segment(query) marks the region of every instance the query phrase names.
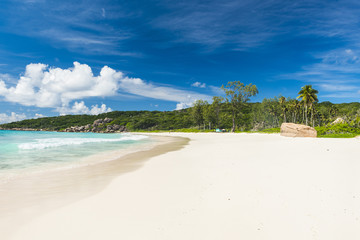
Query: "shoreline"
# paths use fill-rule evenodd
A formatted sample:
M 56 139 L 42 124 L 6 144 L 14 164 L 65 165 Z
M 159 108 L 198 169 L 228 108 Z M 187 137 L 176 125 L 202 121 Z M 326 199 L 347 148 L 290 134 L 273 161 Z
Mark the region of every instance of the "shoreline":
M 61 162 L 48 162 L 48 163 L 31 166 L 24 168 L 17 168 L 2 170 L 0 172 L 0 184 L 6 183 L 10 181 L 15 180 L 19 178 L 29 177 L 35 175 L 39 175 L 43 173 L 47 174 L 51 172 L 55 172 L 65 171 L 71 169 L 80 168 L 116 160 L 126 155 L 140 151 L 144 151 L 149 150 L 158 144 L 165 141 L 161 140 L 154 138 L 144 139 L 140 139 L 140 141 L 135 144 L 119 146 L 118 149 L 101 150 L 96 153 L 80 157 L 78 156 L 71 158 L 67 161 Z M 142 136 L 146 136 L 143 133 Z
M 6 239 L 12 235 L 18 228 L 43 214 L 89 197 L 100 192 L 115 178 L 121 175 L 129 173 L 142 167 L 149 158 L 169 152 L 178 150 L 185 146 L 188 142 L 186 138 L 158 136 L 149 136 L 155 141 L 149 145 L 144 145 L 138 150 L 133 149 L 121 156 L 115 157 L 116 152 L 112 152 L 112 158 L 105 161 L 100 161 L 72 168 L 70 167 L 55 169 L 49 169 L 49 171 L 37 172 L 11 179 L 9 181 L 0 183 L 0 233 L 2 239 Z M 97 159 L 103 155 L 96 155 Z
M 293 138 L 270 134 L 163 133 L 151 133 L 150 136 L 170 136 L 191 139 L 186 146 L 178 150 L 154 156 L 141 168 L 114 178 L 104 189 L 92 195 L 58 208 L 48 211 L 18 228 L 12 240 L 46 240 L 81 239 L 94 240 L 103 239 L 160 240 L 207 239 L 211 240 L 226 239 L 269 239 L 320 240 L 355 239 L 360 237 L 359 225 L 360 221 L 360 192 L 358 188 L 360 165 L 358 158 L 360 154 L 359 139 Z

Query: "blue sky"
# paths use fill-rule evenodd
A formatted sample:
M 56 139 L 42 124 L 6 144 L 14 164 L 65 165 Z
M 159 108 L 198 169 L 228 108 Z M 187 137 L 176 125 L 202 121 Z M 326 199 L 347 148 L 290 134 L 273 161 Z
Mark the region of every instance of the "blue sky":
M 319 91 L 319 99 L 336 103 L 358 101 L 360 94 L 360 3 L 356 1 L 295 1 L 273 0 L 177 1 L 161 0 L 103 1 L 2 0 L 0 6 L 0 123 L 43 116 L 56 116 L 62 114 L 94 114 L 114 110 L 172 110 L 190 106 L 193 101 L 199 99 L 210 100 L 212 96 L 221 95 L 220 86 L 234 80 L 256 84 L 260 92 L 252 101 L 260 101 L 265 97 L 283 96 L 295 98 L 302 85 L 311 84 Z

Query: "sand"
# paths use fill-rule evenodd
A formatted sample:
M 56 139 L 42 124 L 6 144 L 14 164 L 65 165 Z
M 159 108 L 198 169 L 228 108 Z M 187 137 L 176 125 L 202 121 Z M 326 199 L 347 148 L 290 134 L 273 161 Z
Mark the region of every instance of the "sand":
M 158 155 L 154 153 L 139 169 L 114 177 L 100 190 L 78 200 L 43 212 L 17 228 L 8 238 L 23 240 L 88 239 L 166 240 L 201 239 L 285 239 L 322 239 L 360 239 L 360 139 L 334 139 L 288 138 L 273 134 L 228 134 L 164 133 L 154 135 L 178 136 L 190 139 L 190 143 L 183 148 Z M 58 195 L 59 201 L 63 197 Z

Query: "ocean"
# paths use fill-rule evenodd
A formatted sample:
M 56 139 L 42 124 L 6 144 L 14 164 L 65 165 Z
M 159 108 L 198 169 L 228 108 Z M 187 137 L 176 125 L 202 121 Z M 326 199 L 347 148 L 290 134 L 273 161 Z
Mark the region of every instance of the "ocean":
M 18 131 L 0 130 L 0 175 L 6 172 L 14 172 L 26 169 L 41 169 L 61 167 L 76 163 L 92 156 L 112 152 L 124 152 L 131 147 L 133 148 L 142 144 L 147 144 L 151 142 L 149 137 L 142 135 L 135 135 L 127 133 L 110 134 L 92 133 L 75 133 L 53 132 L 29 131 Z

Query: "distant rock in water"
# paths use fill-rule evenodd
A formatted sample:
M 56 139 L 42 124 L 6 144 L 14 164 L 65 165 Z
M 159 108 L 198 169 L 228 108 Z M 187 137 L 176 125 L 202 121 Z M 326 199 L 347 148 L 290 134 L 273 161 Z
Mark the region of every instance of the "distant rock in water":
M 312 137 L 316 138 L 317 136 L 317 132 L 314 128 L 304 125 L 292 123 L 282 123 L 281 128 L 280 134 L 281 136 L 292 137 Z
M 64 132 L 87 132 L 106 133 L 124 132 L 128 132 L 125 126 L 121 126 L 116 124 L 106 125 L 104 125 L 110 123 L 114 120 L 110 118 L 107 118 L 103 119 L 99 119 L 95 120 L 93 124 L 88 124 L 84 126 L 73 126 L 65 129 Z

